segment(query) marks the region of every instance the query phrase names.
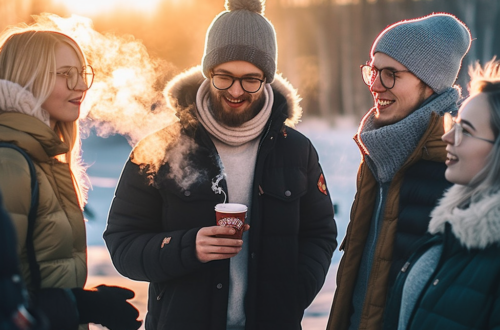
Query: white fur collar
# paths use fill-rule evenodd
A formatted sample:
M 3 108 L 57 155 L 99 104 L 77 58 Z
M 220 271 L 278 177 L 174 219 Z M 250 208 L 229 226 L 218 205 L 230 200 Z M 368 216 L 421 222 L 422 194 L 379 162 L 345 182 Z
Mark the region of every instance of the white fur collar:
M 189 104 L 195 104 L 196 100 L 196 93 L 199 87 L 205 78 L 202 76 L 201 66 L 196 66 L 174 77 L 167 85 L 163 92 L 167 100 L 168 104 L 171 108 L 178 108 L 179 100 L 183 100 Z M 302 115 L 302 109 L 299 103 L 300 103 L 301 99 L 296 90 L 281 74 L 277 73 L 271 87 L 285 97 L 288 105 L 288 116 L 285 122 L 286 126 L 293 127 L 299 123 Z
M 50 116 L 47 111 L 40 107 L 36 107 L 37 102 L 33 94 L 25 89 L 20 85 L 7 80 L 0 80 L 0 113 L 5 112 L 13 112 L 25 114 L 32 116 L 40 120 L 50 127 Z
M 445 194 L 431 214 L 432 218 L 428 229 L 431 234 L 443 233 L 446 221 L 451 224 L 453 233 L 460 241 L 464 246 L 470 249 L 474 248 L 478 248 L 482 249 L 491 244 L 500 243 L 500 193 L 485 198 L 478 202 L 472 204 L 466 209 L 453 208 L 451 202 L 459 191 L 460 187 L 454 184 Z

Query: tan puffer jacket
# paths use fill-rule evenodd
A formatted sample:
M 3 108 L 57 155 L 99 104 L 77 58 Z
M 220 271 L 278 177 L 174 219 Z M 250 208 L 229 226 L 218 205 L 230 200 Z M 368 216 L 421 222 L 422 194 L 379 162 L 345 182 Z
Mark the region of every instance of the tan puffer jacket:
M 0 141 L 14 143 L 26 151 L 34 161 L 39 185 L 39 205 L 34 230 L 34 244 L 37 260 L 40 266 L 42 282 L 41 288 L 71 288 L 84 286 L 87 272 L 86 259 L 86 235 L 83 215 L 79 206 L 69 165 L 60 162 L 53 157 L 69 150 L 51 128 L 37 118 L 26 114 L 5 112 L 0 114 Z M 8 148 L 0 148 L 0 188 L 6 208 L 10 214 L 17 230 L 18 249 L 21 261 L 21 270 L 26 283 L 30 284 L 30 275 L 25 245 L 27 230 L 27 216 L 29 211 L 31 194 L 29 168 L 25 159 L 18 151 Z

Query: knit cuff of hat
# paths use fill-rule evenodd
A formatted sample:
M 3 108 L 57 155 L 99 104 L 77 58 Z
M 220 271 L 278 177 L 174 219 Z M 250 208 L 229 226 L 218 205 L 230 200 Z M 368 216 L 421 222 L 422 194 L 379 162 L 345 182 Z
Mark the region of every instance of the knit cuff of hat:
M 456 111 L 457 105 L 460 95 L 458 90 L 450 87 L 444 92 L 420 108 L 416 110 L 405 118 L 394 124 L 376 128 L 374 124 L 375 108 L 371 109 L 363 119 L 360 125 L 357 136 L 358 141 L 373 162 L 374 168 L 370 168 L 378 181 L 382 183 L 391 181 L 396 172 L 399 170 L 413 152 L 427 128 L 431 117 L 431 113 L 434 112 L 441 116 L 448 112 Z
M 245 61 L 253 64 L 263 71 L 267 83 L 273 83 L 276 70 L 276 63 L 273 57 L 272 57 L 267 53 L 252 46 L 232 44 L 215 49 L 204 57 L 202 66 L 203 68 L 203 73 L 206 78 L 210 78 L 210 71 L 215 67 L 222 63 L 233 61 Z

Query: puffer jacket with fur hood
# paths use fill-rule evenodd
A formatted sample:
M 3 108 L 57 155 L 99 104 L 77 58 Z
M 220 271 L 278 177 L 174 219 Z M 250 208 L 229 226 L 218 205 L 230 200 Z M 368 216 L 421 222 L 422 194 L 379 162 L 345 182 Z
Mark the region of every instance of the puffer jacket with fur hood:
M 198 66 L 175 79 L 167 88 L 168 103 L 176 109 L 180 120 L 179 124 L 163 129 L 141 141 L 126 164 L 116 191 L 104 237 L 115 266 L 120 273 L 133 279 L 150 282 L 146 329 L 195 330 L 225 330 L 229 288 L 229 259 L 201 263 L 196 256 L 196 237 L 198 229 L 215 225 L 215 204 L 223 202 L 224 196 L 216 194 L 211 189 L 212 179 L 220 173 L 217 151 L 205 128 L 196 119 L 195 99 L 197 91 L 204 79 Z M 283 329 L 299 330 L 304 310 L 312 301 L 322 286 L 336 245 L 336 226 L 334 221 L 332 204 L 326 187 L 317 183 L 325 183 L 316 151 L 309 140 L 291 127 L 300 117 L 298 98 L 291 86 L 280 76 L 271 85 L 274 95 L 271 117 L 267 123 L 259 147 L 252 186 L 251 224 L 248 243 L 248 289 L 244 301 L 247 330 Z M 189 162 L 192 173 L 202 174 L 200 179 L 188 187 L 181 187 L 172 177 L 174 170 L 171 159 L 179 154 L 175 148 L 179 145 L 191 143 L 193 147 L 183 158 Z M 161 165 L 151 186 L 139 167 L 146 151 L 168 150 L 161 158 L 168 162 Z M 177 133 L 179 142 L 168 144 Z M 218 183 L 225 188 L 227 182 L 223 179 Z
M 432 214 L 433 217 L 429 225 L 429 236 L 416 251 L 398 276 L 387 306 L 384 329 L 397 329 L 398 316 L 401 303 L 401 292 L 408 273 L 419 257 L 435 244 L 443 244 L 443 251 L 436 269 L 422 291 L 411 314 L 407 329 L 415 330 L 420 329 L 500 329 L 500 192 L 472 203 L 465 210 L 451 206 L 453 197 L 460 193 L 460 186 L 453 186 L 445 195 Z

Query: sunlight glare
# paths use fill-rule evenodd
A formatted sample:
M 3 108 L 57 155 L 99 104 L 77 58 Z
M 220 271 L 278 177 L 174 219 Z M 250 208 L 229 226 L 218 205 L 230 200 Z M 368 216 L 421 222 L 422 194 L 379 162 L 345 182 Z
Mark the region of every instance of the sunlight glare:
M 53 0 L 55 4 L 59 4 L 65 6 L 72 14 L 87 15 L 97 15 L 119 9 L 129 11 L 136 11 L 136 10 L 148 13 L 154 12 L 162 0 L 87 0 L 83 1 L 67 0 Z
M 131 81 L 133 81 L 135 77 L 135 73 L 132 69 L 126 68 L 121 68 L 114 71 L 113 71 L 112 75 L 113 79 L 113 86 L 117 88 L 123 87 L 128 85 Z

